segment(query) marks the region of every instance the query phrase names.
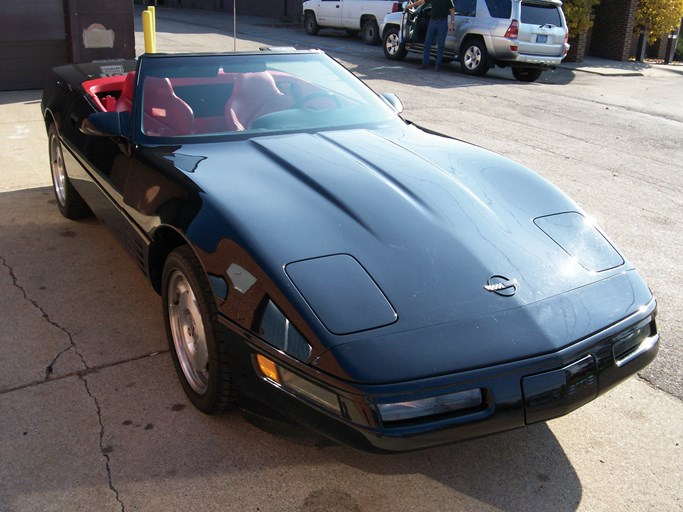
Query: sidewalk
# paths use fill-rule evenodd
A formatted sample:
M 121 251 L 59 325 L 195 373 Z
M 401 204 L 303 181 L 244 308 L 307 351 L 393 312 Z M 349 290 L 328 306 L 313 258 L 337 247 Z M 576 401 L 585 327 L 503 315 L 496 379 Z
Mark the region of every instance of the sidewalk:
M 582 62 L 563 62 L 557 67 L 564 69 L 607 76 L 646 76 L 650 77 L 665 76 L 670 76 L 676 74 L 683 76 L 683 63 L 667 64 L 663 64 L 646 62 L 624 61 L 617 61 L 593 57 L 585 57 Z

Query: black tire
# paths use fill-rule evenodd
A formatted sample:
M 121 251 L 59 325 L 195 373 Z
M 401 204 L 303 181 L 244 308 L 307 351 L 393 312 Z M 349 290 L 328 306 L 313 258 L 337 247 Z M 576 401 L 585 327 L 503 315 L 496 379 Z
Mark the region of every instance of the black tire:
M 181 246 L 170 253 L 164 265 L 162 285 L 162 297 L 165 327 L 174 365 L 180 381 L 186 394 L 195 407 L 206 414 L 218 414 L 230 409 L 236 402 L 236 393 L 229 364 L 227 341 L 228 334 L 218 320 L 217 308 L 209 282 L 201 265 L 189 246 Z
M 68 177 L 63 157 L 63 152 L 58 131 L 55 124 L 51 123 L 48 128 L 48 136 L 49 154 L 53 187 L 58 208 L 62 215 L 69 219 L 75 220 L 92 216 L 91 210 L 73 186 Z
M 404 59 L 407 55 L 407 51 L 404 44 L 399 41 L 399 27 L 395 26 L 391 26 L 385 30 L 383 45 L 384 54 L 387 59 L 399 61 Z
M 371 45 L 376 45 L 380 40 L 378 23 L 373 19 L 364 22 L 362 26 L 361 33 L 362 38 L 365 43 Z
M 305 30 L 308 35 L 317 35 L 320 28 L 318 24 L 314 12 L 306 12 L 304 19 L 304 26 Z
M 522 82 L 534 82 L 539 78 L 543 71 L 541 68 L 532 68 L 516 67 L 512 67 L 512 73 L 516 80 Z
M 461 70 L 466 74 L 476 76 L 482 76 L 486 74 L 489 68 L 488 55 L 484 42 L 477 39 L 470 39 L 463 44 L 460 53 Z

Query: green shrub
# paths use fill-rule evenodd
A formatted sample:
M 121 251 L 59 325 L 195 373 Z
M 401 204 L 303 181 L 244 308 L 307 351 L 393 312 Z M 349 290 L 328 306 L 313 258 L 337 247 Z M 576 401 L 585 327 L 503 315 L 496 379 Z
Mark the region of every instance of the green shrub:
M 562 7 L 566 18 L 570 38 L 576 37 L 580 34 L 588 31 L 593 26 L 594 13 L 594 9 L 600 2 L 600 0 L 564 0 Z

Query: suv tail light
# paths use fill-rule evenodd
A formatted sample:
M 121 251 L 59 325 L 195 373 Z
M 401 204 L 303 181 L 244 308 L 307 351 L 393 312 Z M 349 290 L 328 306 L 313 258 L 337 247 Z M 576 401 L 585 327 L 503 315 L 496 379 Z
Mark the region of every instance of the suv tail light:
M 510 24 L 504 36 L 505 38 L 516 39 L 518 38 L 518 32 L 519 30 L 518 21 L 513 19 Z
M 392 13 L 399 12 L 403 11 L 402 10 L 402 8 L 401 3 L 397 2 L 395 2 L 392 7 Z
M 568 43 L 568 30 L 566 30 L 565 35 L 564 41 L 564 45 L 563 56 L 566 56 L 568 53 L 567 45 Z

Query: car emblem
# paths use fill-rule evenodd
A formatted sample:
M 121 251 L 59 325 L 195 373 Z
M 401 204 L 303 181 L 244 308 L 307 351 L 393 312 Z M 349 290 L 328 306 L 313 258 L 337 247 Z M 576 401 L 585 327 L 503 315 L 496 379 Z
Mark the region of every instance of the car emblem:
M 488 279 L 487 284 L 483 286 L 485 290 L 498 294 L 498 295 L 507 297 L 512 296 L 516 293 L 518 282 L 514 279 L 510 279 L 504 276 L 498 275 L 493 275 Z

